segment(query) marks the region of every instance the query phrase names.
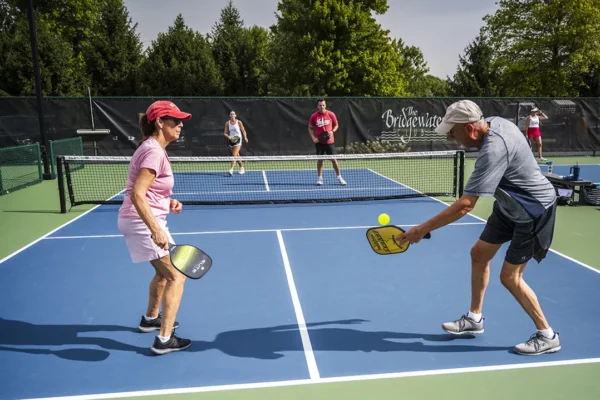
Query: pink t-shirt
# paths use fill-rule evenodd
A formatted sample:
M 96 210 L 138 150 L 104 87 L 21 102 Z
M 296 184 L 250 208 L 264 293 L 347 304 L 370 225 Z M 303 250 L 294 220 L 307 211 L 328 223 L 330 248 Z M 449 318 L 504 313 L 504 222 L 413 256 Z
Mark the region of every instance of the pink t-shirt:
M 174 179 L 169 159 L 167 153 L 153 137 L 150 137 L 141 144 L 134 154 L 131 160 L 129 170 L 125 197 L 122 205 L 119 211 L 119 217 L 128 218 L 139 218 L 139 215 L 131 200 L 130 193 L 139 173 L 142 168 L 147 168 L 155 171 L 156 177 L 154 181 L 148 190 L 146 196 L 151 209 L 154 216 L 161 219 L 165 219 L 170 210 L 170 197 L 174 183 Z

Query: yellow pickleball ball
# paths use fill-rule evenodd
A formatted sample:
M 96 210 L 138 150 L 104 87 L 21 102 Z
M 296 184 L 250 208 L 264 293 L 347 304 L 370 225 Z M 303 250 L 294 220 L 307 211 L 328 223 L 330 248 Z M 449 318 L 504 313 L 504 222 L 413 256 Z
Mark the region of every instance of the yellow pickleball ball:
M 389 215 L 383 213 L 379 215 L 378 220 L 379 224 L 384 225 L 385 225 L 389 224 L 390 220 L 390 219 Z

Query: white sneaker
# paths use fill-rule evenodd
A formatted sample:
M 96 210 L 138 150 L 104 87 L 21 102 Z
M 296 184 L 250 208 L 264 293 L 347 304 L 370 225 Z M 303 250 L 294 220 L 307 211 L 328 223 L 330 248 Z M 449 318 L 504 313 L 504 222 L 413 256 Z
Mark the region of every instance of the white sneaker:
M 519 344 L 514 347 L 514 351 L 519 354 L 524 355 L 538 355 L 548 353 L 553 353 L 561 350 L 561 347 L 559 339 L 559 333 L 556 331 L 553 338 L 547 338 L 538 332 L 537 332 L 531 336 L 529 340 L 523 343 Z
M 466 334 L 473 335 L 484 333 L 483 316 L 479 323 L 466 315 L 463 315 L 460 319 L 450 322 L 446 322 L 442 324 L 442 329 L 445 331 L 454 335 L 462 335 Z
M 323 178 L 321 177 L 319 177 L 317 183 L 318 186 L 323 185 Z
M 241 175 L 245 173 L 245 171 L 244 167 L 241 167 L 239 171 L 240 176 Z
M 231 177 L 233 174 L 233 169 L 230 169 L 228 172 L 228 173 Z
M 345 180 L 343 179 L 341 175 L 337 177 L 338 180 L 341 185 L 345 185 L 347 184 Z

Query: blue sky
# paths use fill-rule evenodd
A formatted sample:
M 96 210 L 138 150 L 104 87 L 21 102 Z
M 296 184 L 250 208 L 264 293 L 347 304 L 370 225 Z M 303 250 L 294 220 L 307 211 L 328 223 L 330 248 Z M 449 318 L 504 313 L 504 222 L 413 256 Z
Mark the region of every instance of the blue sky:
M 441 78 L 454 75 L 458 65 L 459 55 L 463 54 L 466 46 L 476 37 L 483 22 L 482 18 L 487 14 L 492 14 L 498 9 L 497 0 L 388 0 L 389 9 L 385 14 L 375 17 L 383 28 L 390 31 L 390 38 L 402 38 L 407 45 L 413 45 L 420 48 L 430 69 L 430 73 Z M 144 45 L 148 46 L 156 37 L 159 32 L 165 32 L 178 14 L 182 14 L 187 25 L 198 32 L 208 33 L 219 18 L 221 10 L 229 0 L 123 0 L 133 21 L 138 23 L 137 31 Z M 233 0 L 246 26 L 258 25 L 267 28 L 275 23 L 278 0 Z

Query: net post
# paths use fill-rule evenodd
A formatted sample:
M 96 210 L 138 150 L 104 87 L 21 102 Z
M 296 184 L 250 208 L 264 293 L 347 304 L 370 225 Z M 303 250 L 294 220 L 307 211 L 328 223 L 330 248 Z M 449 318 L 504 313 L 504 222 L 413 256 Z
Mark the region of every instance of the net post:
M 458 192 L 458 185 L 459 165 L 459 155 L 457 151 L 454 155 L 453 160 L 453 191 L 452 193 L 454 197 L 456 197 Z
M 61 158 L 64 162 L 64 170 L 65 176 L 67 183 L 67 187 L 69 195 L 69 200 L 72 207 L 75 203 L 74 196 L 72 184 L 70 167 L 68 163 L 63 156 Z
M 459 187 L 458 189 L 459 197 L 462 197 L 464 189 L 464 185 L 465 163 L 465 151 L 459 151 Z
M 64 183 L 63 168 L 62 159 L 64 158 L 60 156 L 56 158 L 56 171 L 58 183 L 59 196 L 60 202 L 60 209 L 63 214 L 67 212 L 66 207 L 66 203 Z
M 40 139 L 41 155 L 43 163 L 43 180 L 50 180 L 55 179 L 55 175 L 52 173 L 49 159 L 48 148 L 49 146 L 44 125 L 44 118 L 42 100 L 41 78 L 38 57 L 38 49 L 33 4 L 33 0 L 27 0 L 26 4 L 29 30 L 32 59 L 36 94 Z
M 36 149 L 37 159 L 36 159 L 38 166 L 38 173 L 39 179 L 40 181 L 44 179 L 43 176 L 43 166 L 42 157 L 41 148 L 39 143 L 37 143 Z
M 56 156 L 53 149 L 54 145 L 54 141 L 52 140 L 48 140 L 50 157 L 49 160 L 50 160 L 50 164 L 51 172 L 55 174 L 57 174 L 55 163 L 56 163 Z

